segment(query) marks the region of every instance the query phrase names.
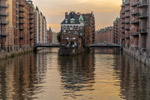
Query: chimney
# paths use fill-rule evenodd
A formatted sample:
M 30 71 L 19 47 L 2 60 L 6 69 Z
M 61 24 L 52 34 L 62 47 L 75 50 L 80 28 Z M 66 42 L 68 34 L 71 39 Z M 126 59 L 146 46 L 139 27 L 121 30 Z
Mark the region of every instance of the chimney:
M 67 18 L 68 14 L 68 12 L 65 12 L 65 18 Z

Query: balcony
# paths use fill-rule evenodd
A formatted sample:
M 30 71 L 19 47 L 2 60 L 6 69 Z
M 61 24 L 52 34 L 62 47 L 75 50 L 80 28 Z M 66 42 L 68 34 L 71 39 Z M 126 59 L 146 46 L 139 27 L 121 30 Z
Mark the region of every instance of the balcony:
M 4 4 L 0 3 L 0 8 L 8 8 L 10 6 L 8 4 Z
M 138 17 L 140 19 L 148 18 L 148 14 L 144 12 L 145 13 L 140 13 Z
M 34 33 L 33 29 L 31 32 L 30 30 L 30 34 L 33 34 Z
M 24 9 L 20 9 L 19 12 L 24 12 Z
M 126 25 L 125 30 L 130 30 L 130 27 L 127 27 Z
M 124 29 L 126 27 L 122 26 L 120 28 Z
M 30 12 L 30 15 L 34 15 L 33 11 L 31 14 Z
M 24 24 L 24 21 L 19 21 L 19 24 Z
M 147 34 L 147 29 L 145 28 L 141 28 L 137 30 L 139 31 L 138 32 L 142 34 Z
M 29 21 L 29 24 L 34 24 L 34 21 Z
M 130 11 L 130 8 L 125 8 L 125 12 L 126 12 Z
M 130 15 L 129 14 L 124 17 L 126 18 L 130 18 Z
M 10 23 L 7 21 L 0 21 L 0 25 L 6 25 Z
M 134 36 L 139 36 L 138 32 L 131 32 L 131 35 Z
M 24 18 L 24 15 L 21 15 L 20 13 L 19 18 Z
M 24 3 L 20 3 L 19 6 L 24 6 Z
M 31 26 L 30 28 L 29 26 L 29 29 L 33 29 L 34 27 L 35 26 Z
M 8 16 L 9 14 L 5 12 L 2 12 L 1 10 L 0 15 L 1 16 Z
M 124 9 L 122 12 L 121 10 L 121 14 L 125 14 L 125 13 Z
M 31 17 L 28 19 L 33 20 L 34 20 L 34 17 Z
M 131 3 L 129 2 L 125 2 L 125 5 L 129 5 Z
M 19 36 L 19 39 L 24 39 L 24 36 Z
M 124 20 L 123 22 L 122 20 L 121 24 L 125 24 Z
M 133 20 L 132 19 L 131 24 L 139 24 L 139 21 L 137 20 Z
M 4 37 L 8 36 L 8 32 L 2 31 L 1 33 L 0 31 L 0 36 L 3 37 Z
M 138 8 L 139 7 L 148 7 L 148 1 L 146 0 L 142 0 L 142 2 L 139 2 Z
M 21 27 L 18 29 L 23 30 L 24 30 L 24 27 Z
M 122 4 L 121 7 L 125 7 L 125 4 Z
M 122 34 L 125 34 L 125 31 L 121 31 Z
M 131 7 L 135 7 L 139 5 L 139 2 L 133 2 L 131 5 Z
M 125 19 L 125 16 L 120 17 L 123 19 Z
M 130 21 L 125 21 L 125 24 L 130 24 Z
M 125 38 L 128 39 L 130 39 L 130 34 L 125 34 Z
M 138 11 L 133 11 L 132 14 L 132 16 L 138 15 L 139 14 Z

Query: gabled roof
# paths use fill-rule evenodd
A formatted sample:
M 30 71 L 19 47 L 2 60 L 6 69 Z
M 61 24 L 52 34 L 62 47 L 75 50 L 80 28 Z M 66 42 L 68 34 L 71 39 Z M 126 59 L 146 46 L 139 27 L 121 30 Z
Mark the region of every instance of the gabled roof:
M 75 20 L 75 23 L 73 23 L 73 24 L 79 24 L 80 24 L 79 19 L 80 15 L 79 15 L 74 12 L 70 12 L 68 16 L 67 14 L 66 17 L 61 24 L 68 24 L 72 24 L 72 23 L 71 23 L 71 20 Z M 66 19 L 68 21 L 69 22 L 65 23 Z
M 82 15 L 80 15 L 79 20 L 80 21 L 84 21 L 84 19 Z

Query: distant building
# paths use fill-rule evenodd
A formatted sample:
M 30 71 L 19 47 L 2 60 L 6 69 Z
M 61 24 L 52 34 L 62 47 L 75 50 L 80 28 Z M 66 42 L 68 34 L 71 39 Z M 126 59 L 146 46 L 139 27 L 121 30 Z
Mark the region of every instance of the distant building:
M 58 43 L 57 37 L 57 33 L 54 33 L 53 31 L 52 36 L 52 43 L 54 44 Z
M 85 35 L 84 30 L 84 19 L 82 15 L 83 14 L 77 13 L 77 14 L 74 12 L 70 12 L 69 14 L 67 13 L 65 14 L 65 18 L 61 24 L 61 34 L 62 32 L 61 37 L 61 45 L 68 45 L 77 46 L 81 46 L 82 44 L 82 37 Z
M 35 17 L 35 44 L 47 44 L 48 43 L 47 38 L 47 22 L 45 17 L 39 10 L 37 6 L 34 11 Z
M 47 31 L 47 41 L 49 44 L 52 43 L 52 35 L 53 33 L 50 27 Z
M 121 32 L 120 26 L 121 28 L 120 18 L 116 18 L 116 19 L 113 23 L 113 43 L 116 44 L 120 44 L 120 34 L 121 36 L 120 30 Z
M 108 27 L 101 29 L 97 31 L 96 30 L 95 39 L 95 43 L 111 43 L 112 44 L 114 40 L 112 39 L 114 39 L 113 36 L 113 27 L 111 26 L 109 27 Z
M 83 14 L 83 15 L 85 26 L 85 41 L 86 45 L 90 44 L 94 44 L 95 42 L 95 18 L 93 12 L 85 14 Z
M 95 39 L 95 21 L 93 13 L 87 14 L 76 13 L 72 11 L 72 12 L 69 13 L 69 15 L 66 11 L 65 18 L 61 24 L 61 44 L 64 45 L 68 44 L 74 46 L 79 46 L 79 47 L 84 45 L 85 47 L 88 44 L 93 44 Z

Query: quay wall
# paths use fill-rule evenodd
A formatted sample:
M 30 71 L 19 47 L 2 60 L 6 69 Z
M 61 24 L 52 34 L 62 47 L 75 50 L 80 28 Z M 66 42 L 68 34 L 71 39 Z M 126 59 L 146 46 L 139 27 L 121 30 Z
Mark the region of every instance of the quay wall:
M 2 50 L 0 53 L 0 60 L 7 59 L 8 58 L 17 56 L 28 53 L 33 52 L 34 49 L 33 48 L 30 48 L 26 49 L 20 49 L 17 51 L 3 52 Z
M 150 67 L 150 57 L 147 56 L 146 53 L 143 52 L 143 53 L 137 51 L 137 52 L 131 50 L 126 48 L 123 48 L 123 51 L 127 54 L 131 56 L 135 59 L 149 67 Z

